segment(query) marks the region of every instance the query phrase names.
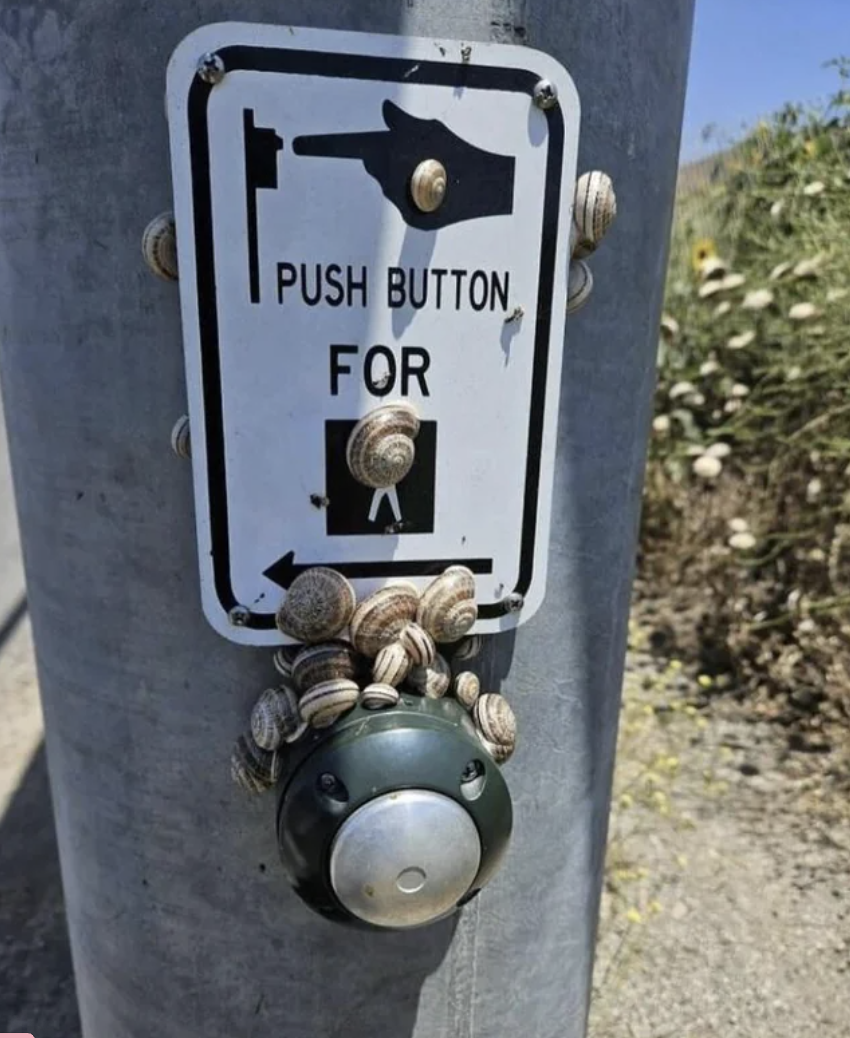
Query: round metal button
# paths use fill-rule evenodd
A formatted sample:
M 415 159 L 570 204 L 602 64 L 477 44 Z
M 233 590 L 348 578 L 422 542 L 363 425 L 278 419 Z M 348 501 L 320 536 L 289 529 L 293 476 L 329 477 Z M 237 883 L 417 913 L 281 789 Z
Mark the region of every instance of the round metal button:
M 383 795 L 359 808 L 342 826 L 333 843 L 330 861 L 330 878 L 333 889 L 346 909 L 365 922 L 388 928 L 409 928 L 432 922 L 449 912 L 470 889 L 481 864 L 481 846 L 477 828 L 466 809 L 447 796 L 423 790 L 407 790 Z

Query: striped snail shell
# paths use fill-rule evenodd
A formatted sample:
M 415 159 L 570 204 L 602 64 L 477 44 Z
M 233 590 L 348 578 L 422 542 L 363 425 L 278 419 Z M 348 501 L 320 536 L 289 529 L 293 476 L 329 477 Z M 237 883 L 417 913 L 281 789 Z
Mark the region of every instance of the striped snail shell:
M 466 671 L 457 675 L 454 680 L 453 686 L 454 696 L 466 710 L 472 711 L 479 697 L 480 691 L 480 680 L 474 673 Z
M 612 225 L 617 215 L 617 202 L 612 180 L 608 175 L 600 171 L 592 171 L 581 176 L 576 184 L 574 213 L 575 243 L 570 254 L 575 258 L 582 258 L 591 254 L 598 246 Z
M 419 592 L 413 584 L 404 581 L 381 588 L 358 604 L 350 623 L 350 636 L 356 650 L 370 659 L 375 657 L 381 648 L 396 640 L 406 625 L 415 619 L 419 601 Z
M 423 667 L 413 667 L 408 677 L 408 684 L 421 694 L 432 699 L 438 699 L 443 697 L 449 689 L 451 682 L 451 674 L 449 666 L 445 659 L 437 652 L 431 665 Z
M 479 733 L 479 740 L 485 749 L 497 764 L 502 764 L 508 761 L 513 755 L 515 748 L 515 744 L 510 746 L 497 744 L 487 740 L 484 736 Z
M 275 651 L 273 658 L 273 664 L 278 673 L 286 679 L 290 679 L 292 674 L 292 668 L 294 659 L 300 650 L 300 646 L 284 646 Z
M 262 793 L 273 786 L 280 776 L 282 765 L 281 756 L 276 752 L 270 752 L 258 747 L 250 733 L 246 733 L 237 740 L 231 755 L 231 775 L 235 783 L 248 792 L 254 794 Z
M 305 571 L 293 580 L 286 597 L 276 616 L 276 624 L 281 631 L 299 642 L 316 643 L 331 639 L 346 627 L 351 619 L 356 603 L 354 590 L 346 578 L 334 570 L 323 567 L 315 567 Z
M 414 666 L 427 666 L 432 663 L 436 652 L 436 645 L 430 634 L 422 627 L 414 622 L 406 625 L 399 635 L 398 642 L 409 657 Z
M 397 686 L 407 678 L 412 666 L 411 658 L 399 642 L 393 642 L 380 649 L 374 661 L 372 672 L 373 682 L 383 685 Z
M 468 632 L 477 619 L 477 607 L 475 601 L 475 579 L 472 571 L 463 566 L 451 566 L 432 582 L 423 592 L 416 617 L 418 624 L 427 630 L 437 643 L 456 642 Z
M 302 720 L 314 728 L 327 728 L 339 718 L 357 705 L 360 693 L 358 685 L 353 680 L 338 678 L 318 684 L 302 697 L 300 703 L 300 711 Z
M 285 686 L 265 690 L 255 705 L 251 715 L 251 733 L 258 747 L 268 751 L 278 750 L 284 741 L 293 737 L 301 725 L 297 695 L 292 688 Z
M 476 725 L 486 740 L 499 746 L 513 749 L 516 743 L 517 727 L 515 715 L 508 701 L 501 695 L 488 693 L 480 696 L 475 704 L 473 714 Z
M 175 223 L 173 213 L 168 211 L 153 218 L 144 230 L 141 243 L 143 256 L 147 265 L 152 272 L 165 280 L 174 281 L 178 279 L 178 270 Z
M 191 439 L 189 417 L 183 414 L 175 423 L 172 429 L 171 436 L 171 445 L 172 449 L 177 456 L 186 459 L 191 459 Z
M 352 680 L 356 678 L 359 668 L 359 662 L 353 646 L 343 640 L 337 640 L 318 644 L 305 646 L 295 657 L 292 663 L 292 679 L 299 691 L 306 692 L 318 684 L 338 678 Z
M 374 683 L 367 686 L 362 692 L 361 703 L 364 708 L 370 710 L 377 710 L 389 708 L 397 705 L 400 699 L 400 694 L 397 688 L 388 684 Z
M 452 662 L 457 663 L 464 662 L 475 658 L 480 654 L 483 643 L 482 635 L 471 635 L 464 638 L 459 642 L 452 655 Z
M 391 487 L 402 481 L 409 472 L 415 459 L 415 439 L 419 430 L 419 420 L 416 410 L 408 403 L 399 402 L 384 405 L 373 410 L 357 423 L 351 433 L 346 447 L 346 461 L 352 475 L 359 483 L 376 489 Z
M 589 267 L 583 260 L 575 259 L 570 262 L 567 298 L 567 313 L 572 314 L 577 312 L 586 304 L 593 290 L 593 277 Z

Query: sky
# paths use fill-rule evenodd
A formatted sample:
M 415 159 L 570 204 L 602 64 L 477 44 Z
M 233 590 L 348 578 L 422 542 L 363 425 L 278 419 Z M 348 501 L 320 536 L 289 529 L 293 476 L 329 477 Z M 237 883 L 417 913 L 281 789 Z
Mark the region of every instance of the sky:
M 837 70 L 822 68 L 825 61 L 845 55 L 850 57 L 850 0 L 696 0 L 696 12 L 682 144 L 682 158 L 684 162 L 707 155 L 718 146 L 701 142 L 701 130 L 708 124 L 717 124 L 726 143 L 740 133 L 742 125 L 751 125 L 782 106 L 787 101 L 809 102 L 826 97 L 838 87 Z

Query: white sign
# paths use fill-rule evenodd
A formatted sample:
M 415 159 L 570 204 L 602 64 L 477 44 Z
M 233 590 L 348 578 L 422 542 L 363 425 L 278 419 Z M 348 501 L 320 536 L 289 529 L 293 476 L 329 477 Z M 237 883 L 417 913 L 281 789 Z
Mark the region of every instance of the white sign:
M 568 73 L 550 57 L 527 48 L 230 23 L 206 26 L 182 41 L 171 59 L 168 76 L 168 100 L 202 590 L 205 613 L 218 632 L 239 643 L 273 644 L 285 641 L 273 619 L 295 574 L 314 565 L 331 566 L 350 577 L 359 597 L 395 577 L 423 586 L 449 565 L 463 563 L 476 573 L 480 632 L 502 631 L 532 617 L 544 597 L 579 117 L 578 97 Z M 414 405 L 421 419 L 413 470 L 395 488 L 375 491 L 356 482 L 346 466 L 345 447 L 353 423 L 379 405 L 402 400 Z M 448 184 L 443 204 L 430 213 L 415 206 L 409 185 L 417 165 L 430 158 L 445 166 Z M 542 78 L 554 85 L 558 103 L 545 109 L 534 103 L 534 87 Z

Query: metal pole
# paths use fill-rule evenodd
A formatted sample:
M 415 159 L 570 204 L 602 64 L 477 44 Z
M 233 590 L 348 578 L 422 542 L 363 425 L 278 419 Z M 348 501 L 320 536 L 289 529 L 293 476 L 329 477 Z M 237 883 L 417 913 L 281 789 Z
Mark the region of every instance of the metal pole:
M 0 302 L 4 393 L 47 730 L 48 751 L 81 1014 L 86 1038 L 193 1038 L 211 1034 L 420 1038 L 517 1035 L 580 1038 L 585 1032 L 655 346 L 675 177 L 693 0 L 469 0 L 299 0 L 195 5 L 82 0 L 0 13 Z M 150 216 L 169 205 L 169 164 L 163 102 L 165 64 L 174 45 L 197 24 L 234 17 L 259 21 L 527 43 L 553 53 L 571 71 L 583 99 L 582 168 L 605 168 L 618 186 L 621 219 L 593 264 L 598 286 L 587 312 L 570 321 L 564 374 L 549 589 L 545 608 L 516 638 L 498 638 L 487 664 L 492 685 L 501 680 L 519 714 L 523 745 L 507 771 L 517 811 L 512 852 L 500 876 L 458 919 L 420 931 L 378 936 L 334 927 L 306 911 L 279 874 L 270 802 L 248 803 L 231 784 L 226 759 L 252 699 L 269 679 L 268 654 L 234 647 L 215 635 L 201 616 L 198 600 L 190 475 L 167 448 L 172 420 L 185 409 L 177 293 L 152 278 L 139 262 L 138 235 Z

